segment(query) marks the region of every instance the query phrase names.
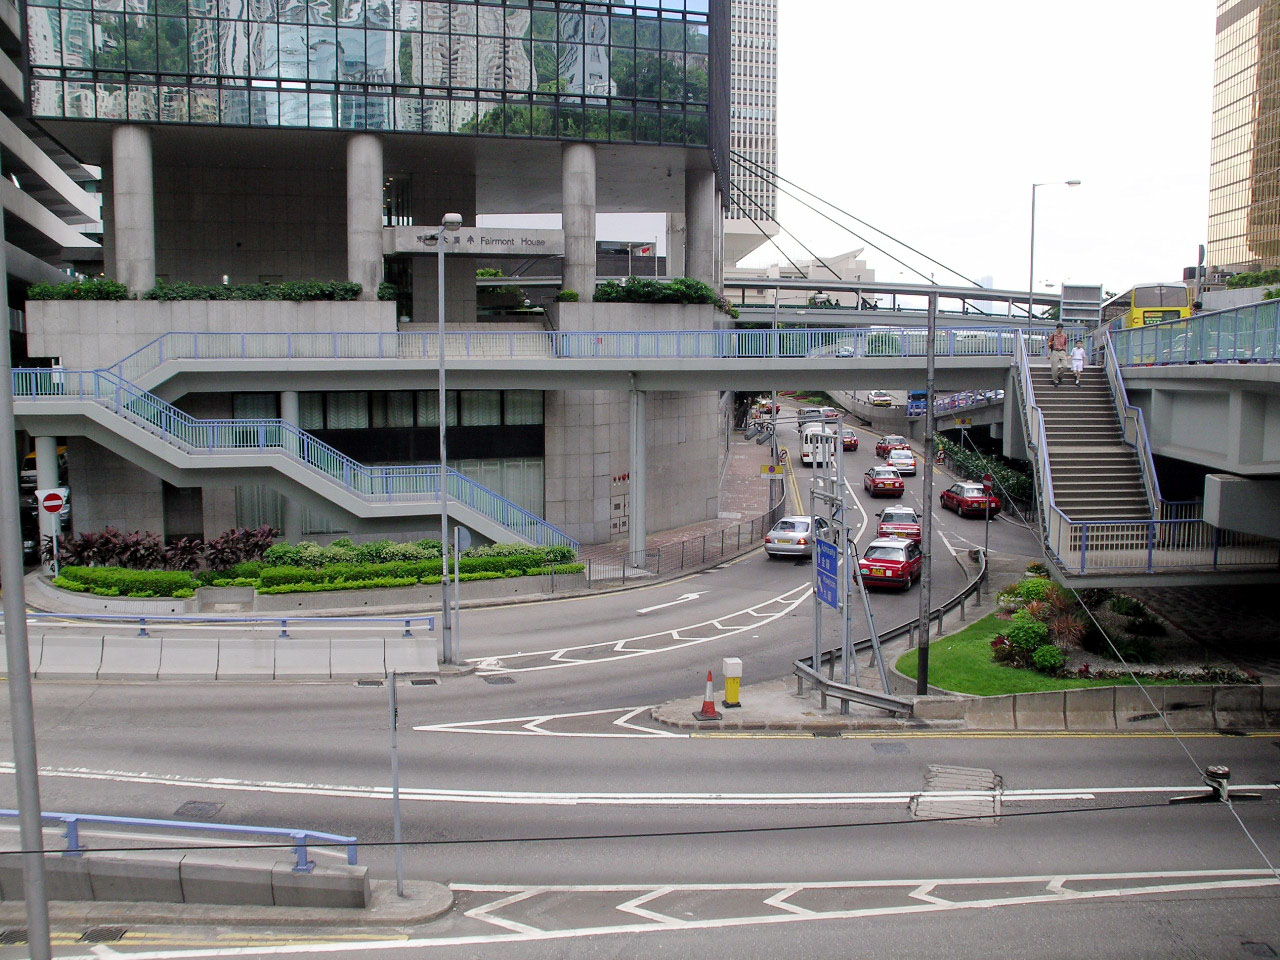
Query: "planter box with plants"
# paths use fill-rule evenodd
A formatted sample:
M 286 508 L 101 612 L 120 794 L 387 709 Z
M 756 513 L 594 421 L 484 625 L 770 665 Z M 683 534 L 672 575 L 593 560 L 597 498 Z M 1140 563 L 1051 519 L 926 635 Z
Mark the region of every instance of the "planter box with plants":
M 70 590 L 102 596 L 153 597 L 191 597 L 199 587 L 250 588 L 257 594 L 304 593 L 411 586 L 441 582 L 442 564 L 439 541 L 400 543 L 387 540 L 357 545 L 345 538 L 327 546 L 306 542 L 295 545 L 279 544 L 257 550 L 255 558 L 235 554 L 224 542 L 217 551 L 204 553 L 210 564 L 204 569 L 132 569 L 125 564 L 93 566 L 74 563 L 64 566 L 54 585 Z M 533 547 L 523 544 L 497 544 L 469 549 L 458 560 L 461 580 L 468 581 L 554 574 L 576 574 L 585 569 L 569 547 Z M 69 556 L 76 559 L 125 556 L 157 566 L 192 555 L 191 546 L 158 550 L 158 539 L 150 534 L 118 535 L 111 539 L 141 540 L 152 546 L 146 551 L 77 550 L 74 541 L 69 547 Z M 100 545 L 102 537 L 89 536 L 91 544 Z M 263 531 L 246 532 L 259 538 Z

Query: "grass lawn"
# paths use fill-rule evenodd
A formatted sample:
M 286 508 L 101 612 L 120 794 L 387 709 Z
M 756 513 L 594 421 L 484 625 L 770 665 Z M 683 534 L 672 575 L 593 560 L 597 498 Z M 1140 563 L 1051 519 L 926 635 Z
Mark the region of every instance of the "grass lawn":
M 1129 678 L 1100 679 L 1051 677 L 1034 670 L 1017 668 L 995 663 L 992 658 L 991 640 L 1005 629 L 1007 621 L 998 620 L 992 613 L 956 634 L 930 642 L 929 671 L 931 685 L 955 692 L 985 696 L 1106 686 L 1133 685 Z M 900 656 L 895 668 L 915 680 L 918 673 L 917 650 L 913 649 Z M 1171 682 L 1151 680 L 1147 683 L 1166 683 Z

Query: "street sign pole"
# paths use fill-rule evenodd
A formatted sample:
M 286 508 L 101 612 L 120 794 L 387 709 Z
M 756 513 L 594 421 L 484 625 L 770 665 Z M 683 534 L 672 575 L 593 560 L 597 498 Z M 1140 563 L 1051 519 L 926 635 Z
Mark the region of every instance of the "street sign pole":
M 392 779 L 393 835 L 395 850 L 394 854 L 397 895 L 402 898 L 406 897 L 404 886 L 404 855 L 399 780 L 399 770 L 397 737 L 398 715 L 397 686 L 397 672 L 393 670 L 389 674 L 388 680 L 390 720 L 390 739 Z
M 919 622 L 921 627 L 918 660 L 917 695 L 928 696 L 929 642 L 931 595 L 931 559 L 935 428 L 934 393 L 937 313 L 938 295 L 930 292 L 928 300 L 928 317 L 926 355 L 925 469 L 923 489 L 922 542 L 922 567 Z
M 990 499 L 992 495 L 994 479 L 991 474 L 985 474 L 983 478 L 983 482 L 985 497 L 985 517 L 983 563 L 984 563 L 984 574 L 987 568 L 989 553 L 990 509 Z
M 815 535 L 813 585 L 814 594 L 813 639 L 813 668 L 816 674 L 821 672 L 822 638 L 822 600 L 819 592 L 820 574 L 817 559 L 821 542 Z M 812 483 L 810 489 L 810 521 L 812 525 L 816 516 L 816 494 Z

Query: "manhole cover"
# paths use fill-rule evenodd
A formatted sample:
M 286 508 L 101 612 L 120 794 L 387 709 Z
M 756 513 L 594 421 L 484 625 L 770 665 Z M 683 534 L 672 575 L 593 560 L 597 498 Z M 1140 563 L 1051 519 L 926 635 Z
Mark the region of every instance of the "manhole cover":
M 27 933 L 25 928 L 9 928 L 0 931 L 0 944 L 25 944 L 27 941 Z
M 89 929 L 79 938 L 79 942 L 92 943 L 103 943 L 120 941 L 126 933 L 126 927 L 110 927 L 104 926 Z
M 873 743 L 873 752 L 880 754 L 905 754 L 909 753 L 907 745 L 898 743 Z
M 183 804 L 174 812 L 174 816 L 179 818 L 201 820 L 211 820 L 217 816 L 223 807 L 223 803 L 203 801 L 188 801 Z
M 487 675 L 482 678 L 486 683 L 496 685 L 514 684 L 516 682 L 514 678 L 504 675 Z

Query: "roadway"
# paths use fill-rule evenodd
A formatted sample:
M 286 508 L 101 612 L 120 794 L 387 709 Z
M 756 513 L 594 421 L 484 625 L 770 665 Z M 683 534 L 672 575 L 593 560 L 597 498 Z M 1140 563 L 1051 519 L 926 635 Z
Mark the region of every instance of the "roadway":
M 326 952 L 347 956 L 444 957 L 847 956 L 851 940 L 878 956 L 988 957 L 994 941 L 1003 956 L 1249 956 L 1242 943 L 1280 944 L 1275 884 L 1226 805 L 1169 807 L 1167 797 L 1195 789 L 1199 765 L 1228 763 L 1236 784 L 1275 781 L 1276 748 L 1264 737 L 1190 737 L 1184 743 L 1161 736 L 852 735 L 834 739 L 792 735 L 686 736 L 648 723 L 643 707 L 698 692 L 706 670 L 730 654 L 744 659 L 748 682 L 782 675 L 812 644 L 808 564 L 768 560 L 758 551 L 691 577 L 612 594 L 463 611 L 461 646 L 477 674 L 400 690 L 400 763 L 409 878 L 449 881 L 459 898 L 453 914 L 420 930 L 138 928 L 109 948 L 121 954 L 157 957 Z M 211 803 L 217 822 L 313 827 L 384 845 L 391 839 L 386 688 L 340 683 L 37 683 L 35 690 L 44 807 L 50 809 L 164 818 L 189 801 Z M 949 553 L 981 542 L 982 524 L 942 513 L 935 542 L 935 598 L 954 593 L 964 579 Z M 958 808 L 910 800 L 929 786 L 937 765 L 968 768 L 975 787 L 1000 781 L 999 820 L 993 794 L 971 796 Z M 1280 853 L 1275 791 L 1234 809 L 1274 862 Z M 869 539 L 876 509 L 857 486 L 877 438 L 860 434 L 860 450 L 843 456 Z M 874 595 L 877 624 L 894 625 L 915 615 L 919 590 Z M 1031 557 L 1032 536 L 1010 521 L 992 524 L 993 550 Z M 361 855 L 377 877 L 392 877 L 391 850 L 371 845 Z M 58 956 L 102 956 L 73 941 L 83 931 L 63 929 Z M 13 803 L 11 771 L 0 765 L 0 803 Z M 920 506 L 921 480 L 914 479 L 905 501 Z M 21 948 L 0 946 L 0 960 L 23 955 Z M 972 819 L 939 822 L 940 811 Z

